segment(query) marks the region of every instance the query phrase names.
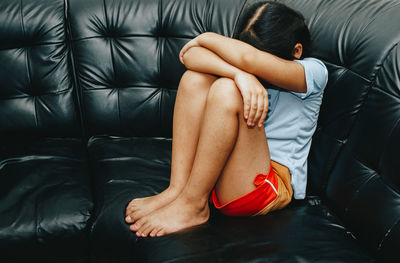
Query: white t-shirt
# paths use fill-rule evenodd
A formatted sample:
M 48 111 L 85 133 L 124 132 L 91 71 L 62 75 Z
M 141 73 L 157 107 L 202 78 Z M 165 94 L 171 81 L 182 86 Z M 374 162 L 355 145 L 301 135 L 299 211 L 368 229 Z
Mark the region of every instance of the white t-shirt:
M 322 61 L 314 58 L 304 58 L 303 60 L 294 60 L 304 66 L 307 89 L 307 93 L 298 93 L 281 89 L 267 88 L 269 100 L 269 110 L 264 125 L 271 156 L 271 160 L 273 160 L 288 167 L 291 173 L 291 182 L 293 189 L 295 199 L 304 199 L 306 194 L 307 174 L 307 159 L 311 144 L 312 136 L 316 128 L 319 111 L 323 96 L 323 92 L 328 80 L 328 72 Z

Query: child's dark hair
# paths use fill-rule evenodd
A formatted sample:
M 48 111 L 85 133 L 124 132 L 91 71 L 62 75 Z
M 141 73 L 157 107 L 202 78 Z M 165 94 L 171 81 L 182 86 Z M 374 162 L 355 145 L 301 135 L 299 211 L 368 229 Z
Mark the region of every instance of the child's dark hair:
M 235 38 L 245 42 L 259 49 L 270 53 L 282 58 L 290 60 L 294 59 L 292 52 L 296 43 L 302 43 L 303 49 L 301 58 L 310 56 L 312 51 L 312 46 L 310 34 L 302 14 L 292 9 L 281 3 L 268 1 L 262 1 L 254 4 L 245 10 L 241 24 L 238 28 Z

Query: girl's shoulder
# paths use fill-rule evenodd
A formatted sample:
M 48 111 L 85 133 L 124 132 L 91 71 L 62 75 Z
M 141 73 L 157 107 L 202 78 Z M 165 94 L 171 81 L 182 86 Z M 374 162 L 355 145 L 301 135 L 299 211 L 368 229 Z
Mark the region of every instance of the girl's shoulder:
M 320 92 L 324 90 L 328 80 L 328 71 L 325 65 L 322 60 L 312 57 L 307 57 L 300 60 L 294 60 L 302 65 L 304 69 L 305 73 L 306 80 L 307 86 L 307 91 L 302 97 L 306 97 L 312 93 Z

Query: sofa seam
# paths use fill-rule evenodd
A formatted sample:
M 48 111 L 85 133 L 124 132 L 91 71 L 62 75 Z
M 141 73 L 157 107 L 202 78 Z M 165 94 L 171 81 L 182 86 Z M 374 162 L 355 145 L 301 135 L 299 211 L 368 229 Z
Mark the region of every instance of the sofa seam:
M 364 76 L 350 68 L 343 65 L 340 65 L 323 58 L 319 58 L 324 64 L 328 64 L 334 66 L 338 68 L 341 68 L 349 72 L 350 72 L 360 78 L 369 83 L 370 83 L 374 80 L 372 80 Z
M 158 28 L 159 32 L 157 32 L 158 53 L 158 67 L 160 78 L 162 74 L 161 71 L 161 45 L 160 32 L 162 28 L 163 24 L 162 17 L 163 16 L 162 11 L 162 7 L 163 3 L 162 0 L 158 0 L 158 11 L 157 9 L 159 21 L 158 24 Z M 160 86 L 160 83 L 158 83 L 158 86 Z
M 81 85 L 78 76 L 79 72 L 78 65 L 75 63 L 74 54 L 75 53 L 73 44 L 72 43 L 72 33 L 69 15 L 68 14 L 69 7 L 68 2 L 70 0 L 64 0 L 64 14 L 66 30 L 66 40 L 67 46 L 69 50 L 69 59 L 72 72 L 72 77 L 75 93 L 76 100 L 78 108 L 80 120 L 80 127 L 81 125 L 80 131 L 84 143 L 88 139 L 86 132 L 87 127 L 85 115 L 85 111 L 83 105 L 83 93 Z
M 65 93 L 71 90 L 70 88 L 68 88 L 55 92 L 51 92 L 43 93 L 36 95 L 17 96 L 9 97 L 0 97 L 0 100 L 5 100 L 20 99 L 34 97 L 49 96 L 53 95 L 57 95 Z
M 158 29 L 159 31 L 157 35 L 158 51 L 158 64 L 159 74 L 161 78 L 162 76 L 162 60 L 161 62 L 162 54 L 162 49 L 164 44 L 165 44 L 163 40 L 164 38 L 165 37 L 160 37 L 160 32 L 164 30 L 162 30 L 163 24 L 163 2 L 164 1 L 160 0 L 158 2 L 158 8 L 157 13 L 158 11 L 159 22 Z M 160 98 L 161 98 L 158 102 L 159 106 L 159 118 L 161 121 L 160 123 L 162 127 L 164 123 L 162 116 L 161 102 L 162 98 L 162 90 L 160 83 L 158 83 L 158 87 L 155 89 L 160 90 L 161 95 Z M 158 91 L 154 92 L 157 93 L 157 92 Z
M 123 35 L 118 35 L 118 38 L 141 37 L 146 38 L 154 38 L 154 35 L 138 34 L 125 34 Z M 90 36 L 77 38 L 72 40 L 72 42 L 84 41 L 89 39 L 98 38 L 106 38 L 106 37 L 101 35 L 97 35 L 95 36 Z M 189 39 L 189 40 L 194 38 L 190 36 L 174 35 L 168 35 L 169 38 L 176 38 Z M 36 44 L 36 45 L 55 44 L 58 42 L 52 43 L 48 42 L 50 43 L 46 43 Z M 61 41 L 60 43 L 62 43 Z
M 114 41 L 112 37 L 109 37 L 109 33 L 110 27 L 108 18 L 107 13 L 106 0 L 103 0 L 103 10 L 106 23 L 106 30 L 108 42 L 110 46 L 110 52 L 111 64 L 113 71 L 112 79 L 113 81 L 112 86 L 112 90 L 116 89 L 117 102 L 116 100 L 117 106 L 118 118 L 119 130 L 121 130 L 122 129 L 120 113 L 119 96 L 119 92 L 118 87 L 115 87 L 116 81 L 116 72 L 114 63 L 115 63 L 114 59 L 113 42 Z
M 32 94 L 33 89 L 32 86 L 32 78 L 30 69 L 29 56 L 30 51 L 29 47 L 26 47 L 25 50 L 24 54 L 25 52 L 26 63 L 25 65 L 27 70 L 28 80 L 28 88 Z M 24 39 L 26 38 L 26 32 L 24 24 L 23 11 L 23 0 L 20 0 L 20 7 L 21 25 L 23 33 Z M 36 104 L 36 97 L 34 96 L 26 96 L 29 97 L 33 97 L 33 102 L 35 122 L 35 125 L 38 130 L 39 127 L 38 114 Z
M 61 45 L 65 43 L 65 41 L 56 41 L 52 42 L 50 41 L 48 41 L 46 42 L 29 43 L 30 47 L 44 46 L 49 45 Z M 8 50 L 19 49 L 26 48 L 23 46 L 15 46 L 11 47 L 8 47 L 0 48 L 0 51 Z
M 91 227 L 93 223 L 95 216 L 95 199 L 94 192 L 91 187 L 93 183 L 92 182 L 91 174 L 89 164 L 89 154 L 87 144 L 88 139 L 87 130 L 87 125 L 85 115 L 85 111 L 83 105 L 83 91 L 78 76 L 79 70 L 79 66 L 75 63 L 74 54 L 74 45 L 72 44 L 73 40 L 70 19 L 68 14 L 69 9 L 68 0 L 64 0 L 64 10 L 65 28 L 66 44 L 69 51 L 69 61 L 72 72 L 71 71 L 74 88 L 74 92 L 76 99 L 78 111 L 78 115 L 80 118 L 80 126 L 81 143 L 86 159 L 80 161 L 86 166 L 87 170 L 87 177 L 88 183 L 90 188 L 91 206 L 86 222 L 85 231 L 87 234 L 87 244 L 90 249 L 92 243 L 90 242 L 91 234 Z M 89 252 L 85 255 L 90 259 L 90 255 Z

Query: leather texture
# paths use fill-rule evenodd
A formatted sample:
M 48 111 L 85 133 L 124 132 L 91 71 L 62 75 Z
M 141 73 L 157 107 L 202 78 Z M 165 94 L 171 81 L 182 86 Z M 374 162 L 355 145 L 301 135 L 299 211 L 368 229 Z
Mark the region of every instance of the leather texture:
M 81 89 L 86 128 L 89 135 L 109 134 L 123 136 L 155 136 L 172 137 L 172 116 L 177 86 L 185 68 L 179 61 L 177 55 L 182 47 L 188 40 L 205 31 L 214 31 L 226 35 L 234 28 L 234 24 L 244 2 L 236 0 L 210 1 L 203 0 L 175 1 L 160 1 L 156 0 L 138 1 L 108 1 L 90 0 L 86 1 L 72 0 L 69 5 L 69 11 L 74 58 L 76 64 L 78 81 Z M 233 7 L 229 10 L 222 8 L 228 5 Z
M 86 262 L 89 257 L 89 221 L 93 208 L 91 189 L 89 181 L 85 147 L 79 139 L 49 138 L 32 140 L 23 140 L 23 139 L 3 141 L 0 145 L 0 249 L 2 256 L 1 262 L 25 262 L 36 258 L 44 262 Z
M 208 223 L 197 228 L 159 238 L 137 239 L 124 221 L 125 206 L 133 198 L 153 195 L 168 187 L 170 167 L 173 107 L 179 80 L 185 69 L 178 59 L 179 50 L 188 41 L 202 32 L 211 31 L 235 37 L 243 9 L 257 0 L 17 0 L 2 0 L 0 4 L 0 250 L 3 262 L 23 262 L 34 259 L 43 262 L 338 262 L 397 262 L 400 239 L 400 165 L 398 160 L 400 141 L 400 26 L 396 19 L 400 13 L 400 0 L 287 0 L 281 1 L 303 13 L 311 33 L 315 49 L 314 56 L 324 61 L 329 71 L 329 79 L 309 157 L 307 200 L 293 202 L 289 207 L 262 217 L 246 218 L 226 217 L 214 210 Z
M 65 28 L 66 24 L 64 13 L 64 0 L 51 1 L 41 0 L 25 0 L 21 1 L 1 0 L 0 5 L 0 79 L 1 86 L 0 93 L 0 134 L 6 136 L 57 137 L 73 137 L 80 136 L 80 123 L 76 103 L 75 89 L 73 87 L 73 74 Z
M 158 238 L 149 239 L 137 238 L 130 230 L 124 220 L 125 208 L 132 198 L 150 196 L 162 191 L 168 186 L 170 165 L 171 140 L 163 138 L 114 138 L 103 136 L 90 138 L 89 145 L 90 166 L 94 175 L 95 191 L 98 195 L 96 199 L 96 213 L 92 231 L 92 244 L 91 259 L 97 262 L 265 262 L 374 262 L 368 252 L 357 243 L 343 224 L 318 197 L 310 197 L 306 200 L 294 202 L 283 210 L 274 212 L 267 216 L 247 217 L 230 217 L 222 215 L 219 211 L 212 210 L 209 222 L 197 228 Z

